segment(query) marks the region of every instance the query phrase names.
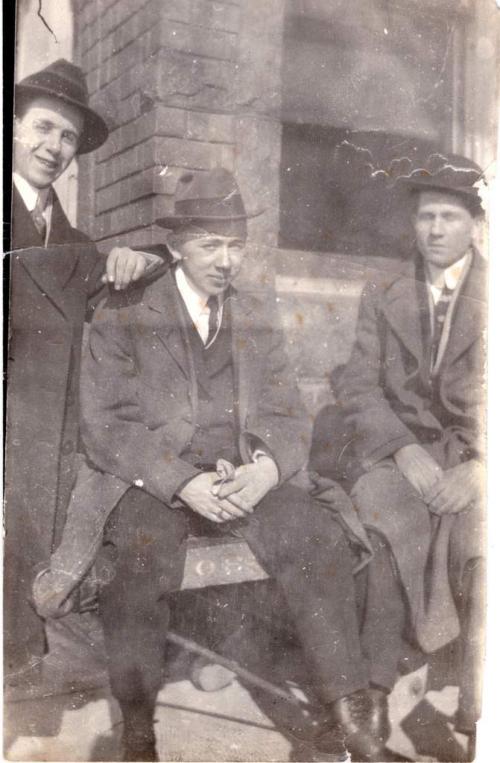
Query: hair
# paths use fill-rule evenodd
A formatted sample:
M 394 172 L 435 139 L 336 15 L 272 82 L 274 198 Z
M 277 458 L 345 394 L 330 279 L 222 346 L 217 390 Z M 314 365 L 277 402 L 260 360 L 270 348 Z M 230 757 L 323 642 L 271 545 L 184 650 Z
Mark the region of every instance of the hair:
M 187 225 L 187 226 L 168 232 L 167 237 L 167 243 L 174 260 L 180 259 L 180 249 L 187 242 L 200 236 L 209 235 L 208 232 L 194 225 Z
M 458 200 L 474 219 L 479 218 L 484 215 L 484 210 L 479 196 L 473 196 L 450 189 L 446 188 L 430 187 L 411 188 L 411 194 L 413 205 L 413 212 L 417 212 L 421 195 L 425 193 L 433 192 L 446 194 L 451 196 Z

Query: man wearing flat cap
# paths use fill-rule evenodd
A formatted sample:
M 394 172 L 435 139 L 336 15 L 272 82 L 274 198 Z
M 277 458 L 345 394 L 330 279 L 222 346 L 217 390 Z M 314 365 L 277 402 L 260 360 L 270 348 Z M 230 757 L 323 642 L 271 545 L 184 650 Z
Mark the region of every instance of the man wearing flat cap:
M 53 186 L 76 155 L 91 152 L 104 143 L 109 133 L 104 120 L 89 107 L 85 80 L 81 69 L 62 59 L 23 79 L 15 88 L 12 225 L 10 269 L 10 331 L 8 373 L 5 546 L 5 675 L 7 683 L 33 683 L 46 647 L 43 622 L 37 617 L 29 601 L 31 586 L 39 565 L 46 565 L 64 523 L 65 512 L 75 474 L 75 456 L 78 439 L 78 385 L 83 326 L 90 301 L 107 280 L 120 290 L 162 262 L 158 256 L 115 247 L 106 260 L 84 234 L 70 226 Z
M 416 245 L 412 258 L 405 262 L 398 274 L 367 283 L 361 300 L 355 345 L 342 380 L 341 406 L 355 434 L 353 444 L 362 473 L 351 494 L 363 522 L 381 532 L 390 543 L 399 572 L 401 592 L 407 603 L 412 637 L 423 652 L 430 654 L 449 644 L 458 659 L 460 701 L 455 728 L 471 734 L 479 714 L 478 692 L 481 655 L 484 555 L 484 447 L 486 266 L 475 244 L 482 219 L 481 203 L 477 186 L 482 174 L 477 166 L 463 157 L 432 155 L 427 165 L 402 180 L 401 187 L 413 196 Z
M 338 518 L 289 481 L 306 461 L 311 431 L 286 357 L 273 305 L 232 287 L 244 259 L 248 216 L 235 178 L 223 168 L 180 178 L 174 213 L 157 222 L 170 230 L 167 242 L 176 259 L 172 267 L 155 281 L 109 297 L 95 313 L 82 368 L 82 436 L 88 459 L 80 474 L 73 494 L 62 544 L 35 588 L 35 601 L 42 611 L 50 602 L 51 580 L 64 605 L 64 579 L 74 586 L 92 562 L 98 548 L 98 567 L 108 570 L 99 595 L 112 691 L 119 702 L 124 722 L 123 742 L 125 760 L 156 760 L 153 719 L 156 697 L 161 685 L 165 638 L 169 625 L 169 594 L 180 587 L 188 532 L 218 531 L 243 537 L 267 572 L 277 579 L 293 618 L 319 699 L 325 706 L 328 721 L 315 743 L 318 759 L 346 760 L 346 744 L 356 761 L 390 759 L 384 747 L 388 732 L 385 693 L 369 685 L 384 683 L 369 667 L 356 612 L 353 571 L 359 559 L 353 547 L 359 540 L 350 536 Z M 399 630 L 403 607 L 394 614 L 393 631 Z M 387 587 L 396 582 L 387 559 Z

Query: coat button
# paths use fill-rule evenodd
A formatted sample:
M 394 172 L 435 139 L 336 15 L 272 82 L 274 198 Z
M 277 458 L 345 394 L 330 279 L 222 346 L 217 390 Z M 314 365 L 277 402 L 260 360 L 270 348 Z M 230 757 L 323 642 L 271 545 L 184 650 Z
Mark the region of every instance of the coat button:
M 73 452 L 75 447 L 73 441 L 68 440 L 63 443 L 62 448 L 62 453 L 65 455 L 69 455 Z

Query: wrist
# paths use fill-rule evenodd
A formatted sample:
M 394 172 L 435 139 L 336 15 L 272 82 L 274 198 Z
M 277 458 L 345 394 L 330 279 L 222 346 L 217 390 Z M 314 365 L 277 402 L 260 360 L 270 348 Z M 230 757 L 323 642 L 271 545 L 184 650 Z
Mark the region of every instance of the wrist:
M 278 468 L 274 460 L 269 456 L 265 454 L 258 454 L 255 459 L 254 463 L 258 465 L 259 469 L 267 474 L 271 485 L 271 487 L 276 487 L 279 482 L 279 473 Z

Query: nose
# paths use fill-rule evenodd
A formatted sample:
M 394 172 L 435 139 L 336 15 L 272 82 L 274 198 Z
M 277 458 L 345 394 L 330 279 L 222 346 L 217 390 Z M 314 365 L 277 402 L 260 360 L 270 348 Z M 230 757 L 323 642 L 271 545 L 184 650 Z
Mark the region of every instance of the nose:
M 438 237 L 443 235 L 443 221 L 439 216 L 435 216 L 433 220 L 431 225 L 430 232 L 432 237 Z
M 217 251 L 217 255 L 216 264 L 219 269 L 224 270 L 229 270 L 231 265 L 229 250 L 227 245 L 221 245 Z
M 57 155 L 61 152 L 61 136 L 57 130 L 51 130 L 47 136 L 46 135 L 45 146 L 52 154 Z

